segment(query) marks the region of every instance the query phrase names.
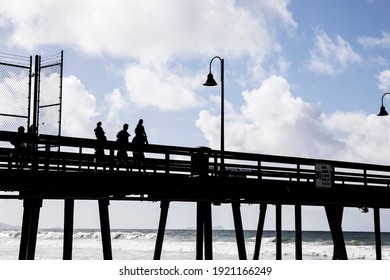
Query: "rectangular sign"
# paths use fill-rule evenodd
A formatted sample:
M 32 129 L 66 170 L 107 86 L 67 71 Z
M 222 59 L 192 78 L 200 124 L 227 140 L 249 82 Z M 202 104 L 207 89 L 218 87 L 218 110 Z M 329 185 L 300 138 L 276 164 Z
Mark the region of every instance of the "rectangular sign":
M 331 165 L 326 163 L 316 163 L 315 166 L 315 173 L 316 183 L 316 187 L 321 187 L 328 188 L 332 187 L 332 175 L 333 169 Z

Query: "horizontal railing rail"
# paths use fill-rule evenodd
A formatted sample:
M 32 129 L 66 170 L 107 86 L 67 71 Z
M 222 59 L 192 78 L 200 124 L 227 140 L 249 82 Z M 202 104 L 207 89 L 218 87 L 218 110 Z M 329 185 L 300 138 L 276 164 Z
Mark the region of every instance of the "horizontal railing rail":
M 101 145 L 105 153 L 104 157 L 96 159 L 94 155 L 95 148 L 98 144 L 97 140 L 93 139 L 48 135 L 38 135 L 40 136 L 27 146 L 37 147 L 36 152 L 28 154 L 22 167 L 25 170 L 56 172 L 94 172 L 98 171 L 115 172 L 132 171 L 142 169 L 149 173 L 178 174 L 191 177 L 200 175 L 219 176 L 221 152 L 204 147 L 184 147 L 149 144 L 140 146 L 130 143 L 124 147 L 129 154 L 128 168 L 117 159 L 118 144 L 114 141 L 107 141 Z M 345 186 L 390 187 L 390 167 L 385 165 L 351 162 L 272 155 L 224 151 L 226 177 L 232 177 L 263 181 L 266 180 L 299 182 L 322 186 L 321 182 L 328 182 L 330 186 L 340 185 Z M 12 164 L 12 154 L 16 152 L 9 143 L 18 137 L 17 132 L 0 131 L 0 169 L 11 169 L 16 167 Z M 132 153 L 140 150 L 144 151 L 146 158 L 142 167 L 136 163 Z M 328 173 L 324 173 L 320 168 L 328 168 Z

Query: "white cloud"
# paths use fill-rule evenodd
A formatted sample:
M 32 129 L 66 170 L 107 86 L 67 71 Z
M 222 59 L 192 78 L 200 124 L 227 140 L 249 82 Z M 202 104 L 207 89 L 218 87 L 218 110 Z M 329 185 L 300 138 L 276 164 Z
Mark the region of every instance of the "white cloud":
M 387 162 L 390 152 L 386 144 L 390 139 L 390 121 L 386 118 L 382 118 L 372 115 L 367 115 L 361 112 L 334 113 L 329 115 L 322 113 L 320 106 L 316 104 L 310 104 L 291 94 L 288 82 L 283 77 L 273 76 L 263 82 L 260 88 L 243 93 L 244 104 L 239 110 L 228 105 L 225 118 L 225 140 L 226 150 L 241 151 L 292 156 L 306 157 L 380 163 Z M 219 149 L 220 134 L 220 115 L 215 115 L 209 111 L 203 109 L 198 116 L 197 125 L 202 131 L 209 142 L 210 147 Z
M 200 78 L 196 77 L 189 77 L 181 76 L 175 73 L 175 70 L 168 68 L 165 64 L 146 66 L 138 64 L 132 64 L 127 66 L 125 75 L 126 85 L 130 101 L 138 107 L 142 107 L 151 106 L 163 111 L 177 111 L 198 106 L 204 102 L 194 91 L 195 87 L 199 87 Z
M 366 48 L 370 48 L 379 47 L 390 49 L 390 33 L 388 32 L 382 32 L 382 38 L 370 37 L 363 36 L 358 38 L 358 42 Z
M 97 114 L 96 107 L 96 99 L 91 93 L 86 90 L 84 86 L 78 78 L 74 76 L 70 76 L 63 79 L 63 90 L 67 93 L 63 95 L 63 106 L 62 129 L 62 134 L 67 135 L 81 137 L 89 137 L 91 138 L 94 126 L 95 125 L 92 120 Z
M 32 4 L 29 0 L 12 1 L 2 5 L 0 0 L 0 15 L 2 26 L 7 32 L 5 38 L 10 46 L 33 50 L 45 46 L 65 46 L 92 55 L 107 55 L 117 58 L 123 58 L 133 61 L 127 67 L 125 75 L 126 87 L 131 102 L 137 107 L 151 106 L 164 110 L 180 110 L 196 106 L 201 102 L 193 92 L 196 86 L 192 84 L 195 79 L 182 77 L 171 64 L 173 57 L 178 61 L 191 61 L 195 58 L 211 57 L 214 53 L 228 58 L 232 61 L 237 58 L 248 58 L 248 72 L 256 80 L 264 74 L 263 65 L 264 57 L 273 52 L 279 53 L 281 49 L 270 26 L 281 26 L 290 30 L 298 26 L 287 8 L 289 1 L 285 0 L 271 1 L 261 1 L 247 5 L 231 0 L 191 0 L 187 1 L 175 0 L 134 1 L 118 0 L 109 2 L 101 0 L 88 1 L 68 0 L 53 1 L 49 0 L 38 0 Z M 283 60 L 279 60 L 281 72 L 290 64 Z M 191 72 L 187 77 L 196 76 Z
M 335 39 L 330 38 L 327 34 L 323 32 L 319 32 L 316 36 L 314 48 L 310 51 L 309 69 L 316 72 L 329 75 L 335 75 L 345 70 L 350 64 L 357 63 L 361 62 L 361 57 L 352 49 L 351 45 L 340 36 L 336 34 Z
M 140 0 L 134 1 L 118 0 L 109 2 L 100 0 L 86 1 L 71 0 L 61 1 L 39 0 L 33 3 L 29 1 L 14 1 L 5 3 L 0 3 L 0 10 L 3 26 L 7 25 L 12 31 L 9 37 L 9 44 L 24 48 L 29 47 L 33 49 L 43 45 L 67 45 L 91 54 L 107 54 L 117 57 L 124 56 L 137 59 L 150 60 L 168 58 L 172 55 L 200 54 L 222 52 L 226 55 L 234 56 L 246 53 L 258 53 L 260 48 L 264 52 L 271 43 L 270 36 L 261 21 L 251 15 L 250 11 L 237 6 L 235 2 L 230 0 L 204 0 L 198 1 L 162 0 L 146 1 Z M 284 13 L 284 9 L 278 8 Z
M 381 90 L 388 92 L 390 91 L 390 70 L 385 70 L 381 72 L 380 73 L 378 76 L 379 82 L 378 88 Z

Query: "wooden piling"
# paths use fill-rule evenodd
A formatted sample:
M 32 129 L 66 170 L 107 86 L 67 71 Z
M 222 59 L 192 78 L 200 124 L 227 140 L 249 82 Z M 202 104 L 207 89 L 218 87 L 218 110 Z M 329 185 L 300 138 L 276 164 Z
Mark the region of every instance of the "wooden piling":
M 202 202 L 197 202 L 196 217 L 196 260 L 203 260 L 203 247 L 204 229 L 204 207 L 202 207 Z
M 196 234 L 196 260 L 203 260 L 203 251 L 204 253 L 204 260 L 213 260 L 212 232 L 212 215 L 211 202 L 199 201 L 197 203 L 197 220 L 196 225 L 197 223 Z
M 328 221 L 332 237 L 334 244 L 334 254 L 333 259 L 340 260 L 348 260 L 345 244 L 342 228 L 342 223 L 343 207 L 336 205 L 326 205 L 325 208 Z
M 282 208 L 281 204 L 277 204 L 275 205 L 276 211 L 276 260 L 281 260 L 282 258 Z
M 19 252 L 19 260 L 33 260 L 35 256 L 36 242 L 38 229 L 40 209 L 42 206 L 42 199 L 30 198 L 28 199 L 24 199 L 23 207 L 24 207 L 22 226 L 21 234 L 21 238 Z
M 112 260 L 112 256 L 111 237 L 110 228 L 109 217 L 109 213 L 108 209 L 109 201 L 108 199 L 99 199 L 98 202 L 99 206 L 100 222 L 101 230 L 101 234 L 103 250 L 103 256 L 104 260 Z
M 204 205 L 204 226 L 205 256 L 205 260 L 212 260 L 213 258 L 212 229 L 212 206 L 211 202 L 205 202 Z
M 253 260 L 257 260 L 259 259 L 261 243 L 264 228 L 265 216 L 266 216 L 267 204 L 263 203 L 264 204 L 260 204 L 259 208 L 260 208 L 259 214 L 259 218 L 258 223 L 256 234 L 256 238 L 254 251 Z
M 301 205 L 296 204 L 295 207 L 295 254 L 296 260 L 302 260 L 302 209 Z
M 161 258 L 162 249 L 165 232 L 167 219 L 170 201 L 161 201 L 160 206 L 161 209 L 160 218 L 158 230 L 155 247 L 154 255 L 153 259 L 156 260 L 160 260 Z
M 240 203 L 238 202 L 233 202 L 232 205 L 233 218 L 234 220 L 236 239 L 237 244 L 239 259 L 242 260 L 246 260 L 247 258 L 246 252 L 244 235 L 242 221 L 240 207 Z
M 74 211 L 74 199 L 65 199 L 64 204 L 64 228 L 63 249 L 63 260 L 71 260 L 72 258 L 73 235 Z
M 376 207 L 374 209 L 374 221 L 375 235 L 376 253 L 376 258 L 377 260 L 381 260 L 382 259 L 381 244 L 381 238 L 380 219 L 380 208 Z

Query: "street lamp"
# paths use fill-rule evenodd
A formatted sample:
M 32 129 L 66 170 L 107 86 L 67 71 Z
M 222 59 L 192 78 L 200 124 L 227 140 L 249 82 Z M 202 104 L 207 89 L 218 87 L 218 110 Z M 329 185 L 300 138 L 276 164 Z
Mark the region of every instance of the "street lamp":
M 221 135 L 220 139 L 221 143 L 220 145 L 221 153 L 221 170 L 220 170 L 223 175 L 225 167 L 224 164 L 224 59 L 218 56 L 216 56 L 211 59 L 209 67 L 209 73 L 206 82 L 202 85 L 207 86 L 216 86 L 217 84 L 211 72 L 211 66 L 214 59 L 219 59 L 221 63 L 221 114 Z
M 390 93 L 384 93 L 381 99 L 381 105 L 379 113 L 378 112 L 377 116 L 385 116 L 389 115 L 385 108 L 383 104 L 384 96 L 388 94 L 390 94 Z

